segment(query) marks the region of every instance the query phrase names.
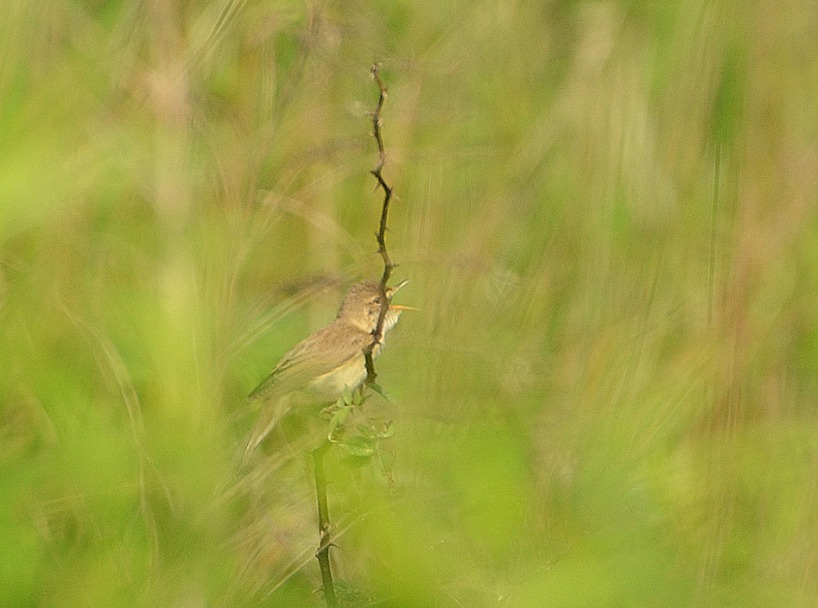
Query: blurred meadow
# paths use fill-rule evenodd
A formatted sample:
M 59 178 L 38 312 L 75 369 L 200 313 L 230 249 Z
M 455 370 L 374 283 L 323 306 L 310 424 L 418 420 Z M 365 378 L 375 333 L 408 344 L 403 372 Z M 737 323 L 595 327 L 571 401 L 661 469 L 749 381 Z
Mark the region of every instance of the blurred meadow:
M 818 5 L 808 0 L 651 2 L 606 0 L 337 2 L 316 0 L 10 0 L 0 28 L 0 606 L 321 607 L 314 490 L 306 451 L 281 442 L 252 473 L 236 475 L 236 456 L 256 415 L 244 398 L 291 345 L 330 320 L 348 284 L 381 275 L 374 237 L 381 201 L 370 171 L 378 160 L 368 117 L 378 96 L 368 68 L 377 59 L 390 92 L 383 114 L 387 179 L 395 188 L 388 240 L 398 279 L 411 281 L 397 299 L 420 310 L 404 314 L 376 368 L 392 403 L 372 395 L 365 413 L 394 423 L 394 433 L 369 462 L 350 461 L 339 448 L 328 455 L 329 498 L 337 546 L 331 554 L 344 607 L 818 607 Z

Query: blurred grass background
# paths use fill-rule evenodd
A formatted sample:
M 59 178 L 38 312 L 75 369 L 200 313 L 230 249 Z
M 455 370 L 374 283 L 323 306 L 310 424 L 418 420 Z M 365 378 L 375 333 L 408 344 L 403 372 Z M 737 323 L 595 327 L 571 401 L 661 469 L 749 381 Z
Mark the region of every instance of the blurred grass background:
M 360 606 L 451 607 L 817 606 L 818 599 L 818 445 L 815 408 L 818 383 L 818 7 L 814 3 L 594 1 L 438 2 L 11 0 L 0 24 L 0 604 L 9 606 L 320 606 L 313 488 L 305 457 L 279 454 L 235 496 L 234 457 L 252 417 L 243 398 L 292 344 L 331 318 L 345 286 L 381 271 L 373 237 L 381 199 L 368 172 L 377 160 L 367 115 L 377 97 L 368 66 L 379 59 L 391 94 L 384 110 L 387 178 L 396 191 L 388 240 L 399 278 L 411 279 L 401 301 L 421 309 L 404 317 L 377 369 L 395 404 L 372 398 L 367 408 L 395 421 L 396 435 L 384 442 L 381 462 L 353 468 L 339 456 L 329 461 L 330 504 L 339 542 L 333 558 L 343 592 Z

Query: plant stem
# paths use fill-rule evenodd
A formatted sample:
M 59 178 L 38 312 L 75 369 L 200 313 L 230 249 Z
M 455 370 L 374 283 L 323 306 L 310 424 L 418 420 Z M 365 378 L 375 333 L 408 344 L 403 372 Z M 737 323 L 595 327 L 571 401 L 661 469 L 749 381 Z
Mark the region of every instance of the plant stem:
M 333 582 L 329 552 L 332 545 L 331 526 L 328 509 L 327 490 L 327 484 L 324 466 L 324 457 L 330 445 L 326 440 L 312 452 L 317 499 L 319 526 L 319 546 L 315 554 L 318 560 L 322 579 L 323 591 L 328 608 L 337 608 L 338 604 Z
M 385 238 L 387 228 L 389 207 L 392 196 L 392 190 L 383 177 L 382 172 L 386 159 L 385 149 L 381 129 L 381 113 L 387 94 L 387 89 L 380 75 L 379 66 L 376 62 L 372 67 L 372 75 L 378 87 L 379 96 L 375 111 L 371 114 L 374 137 L 378 148 L 378 161 L 375 168 L 369 172 L 376 178 L 379 187 L 383 190 L 384 196 L 378 232 L 375 234 L 378 245 L 378 252 L 383 259 L 384 269 L 379 285 L 381 300 L 381 305 L 375 331 L 372 333 L 373 339 L 364 351 L 367 375 L 365 381 L 365 385 L 370 385 L 375 382 L 377 375 L 374 368 L 372 351 L 379 344 L 382 337 L 383 326 L 389 305 L 386 295 L 386 287 L 395 266 L 388 255 Z

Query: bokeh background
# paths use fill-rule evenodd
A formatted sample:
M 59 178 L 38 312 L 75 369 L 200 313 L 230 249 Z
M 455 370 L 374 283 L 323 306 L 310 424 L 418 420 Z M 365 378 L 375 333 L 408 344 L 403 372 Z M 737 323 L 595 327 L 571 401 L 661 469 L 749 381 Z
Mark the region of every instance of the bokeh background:
M 387 179 L 396 189 L 388 239 L 398 278 L 411 280 L 400 300 L 420 310 L 405 314 L 377 366 L 392 403 L 373 395 L 364 406 L 369 415 L 394 421 L 394 433 L 368 462 L 350 462 L 339 449 L 328 455 L 329 494 L 338 547 L 332 554 L 344 605 L 415 607 L 805 607 L 818 605 L 818 9 L 811 0 L 650 2 L 646 0 L 537 1 L 10 0 L 0 22 L 0 604 L 6 606 L 321 606 L 314 497 L 307 455 L 283 441 L 250 473 L 236 473 L 236 455 L 255 416 L 243 398 L 292 344 L 330 319 L 346 285 L 381 274 L 374 237 L 381 200 L 369 171 L 377 161 L 368 115 L 378 95 L 368 69 L 379 60 L 390 95 L 383 112 Z

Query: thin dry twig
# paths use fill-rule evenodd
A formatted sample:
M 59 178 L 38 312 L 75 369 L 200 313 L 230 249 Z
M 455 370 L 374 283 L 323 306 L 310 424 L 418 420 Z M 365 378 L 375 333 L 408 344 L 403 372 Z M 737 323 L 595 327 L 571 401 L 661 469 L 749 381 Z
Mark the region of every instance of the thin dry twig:
M 386 288 L 394 266 L 388 254 L 385 238 L 387 229 L 389 205 L 392 197 L 392 189 L 385 180 L 382 173 L 386 158 L 381 129 L 381 112 L 388 92 L 380 75 L 378 63 L 372 66 L 372 74 L 380 92 L 376 108 L 372 115 L 373 135 L 377 143 L 379 155 L 377 165 L 371 172 L 384 194 L 379 227 L 376 237 L 378 244 L 378 252 L 383 259 L 384 269 L 379 286 L 381 301 L 378 320 L 375 329 L 372 333 L 372 341 L 364 351 L 367 374 L 364 385 L 373 386 L 377 375 L 373 363 L 373 351 L 379 344 L 383 336 L 383 327 L 389 304 L 386 294 Z M 316 553 L 321 573 L 324 595 L 328 608 L 337 608 L 338 602 L 333 581 L 329 551 L 332 546 L 332 531 L 328 508 L 327 493 L 327 484 L 323 461 L 325 453 L 332 443 L 325 440 L 317 449 L 312 452 L 317 499 L 319 522 L 319 546 Z
M 388 213 L 393 191 L 383 177 L 382 171 L 386 161 L 386 157 L 381 128 L 381 112 L 387 96 L 387 90 L 380 74 L 379 63 L 372 66 L 372 75 L 379 89 L 379 97 L 375 110 L 371 115 L 373 130 L 373 136 L 376 141 L 379 155 L 376 167 L 370 172 L 376 179 L 384 194 L 378 232 L 376 234 L 379 255 L 383 258 L 384 268 L 379 285 L 381 300 L 379 315 L 373 335 L 373 340 L 364 351 L 367 374 L 365 381 L 365 386 L 373 385 L 377 377 L 373 361 L 373 351 L 380 342 L 383 336 L 383 326 L 389 305 L 386 295 L 386 287 L 395 266 L 389 256 L 386 245 L 385 237 L 388 226 Z

